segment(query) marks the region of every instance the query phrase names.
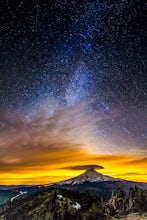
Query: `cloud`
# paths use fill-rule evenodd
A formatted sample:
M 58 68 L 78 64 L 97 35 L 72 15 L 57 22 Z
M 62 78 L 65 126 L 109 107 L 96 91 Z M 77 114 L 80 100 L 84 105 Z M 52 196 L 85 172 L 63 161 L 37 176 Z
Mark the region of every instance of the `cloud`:
M 59 164 L 63 162 L 76 160 L 77 153 L 81 158 L 83 157 L 81 152 L 86 151 L 91 147 L 91 148 L 95 147 L 96 141 L 95 135 L 96 129 L 96 122 L 91 116 L 86 109 L 88 104 L 89 103 L 85 102 L 78 105 L 61 110 L 57 112 L 52 116 L 48 115 L 46 111 L 39 112 L 35 116 L 31 117 L 29 116 L 17 115 L 17 117 L 10 118 L 4 113 L 0 114 L 0 144 L 1 166 L 0 170 L 7 170 L 20 169 L 17 167 L 39 166 L 46 165 Z M 69 158 L 71 155 L 71 153 L 73 157 Z
M 140 153 L 143 154 L 147 154 L 147 146 L 143 146 L 145 147 L 140 148 Z
M 31 166 L 35 166 L 50 165 L 52 168 L 52 164 L 61 164 L 62 162 L 75 161 L 77 160 L 76 156 L 79 155 L 79 158 L 88 157 L 87 155 L 91 152 L 101 151 L 99 146 L 103 146 L 97 134 L 97 123 L 105 118 L 97 115 L 93 116 L 88 110 L 88 107 L 92 100 L 88 100 L 81 103 L 64 109 L 56 110 L 53 114 L 49 114 L 46 108 L 32 116 L 33 115 L 29 115 L 25 116 L 20 114 L 14 115 L 4 113 L 0 113 L 0 144 L 1 166 L 0 170 L 8 169 L 13 170 L 13 168 L 19 169 L 18 167 Z
M 133 158 L 127 161 L 126 160 L 126 165 L 130 165 L 137 166 L 147 164 L 147 157 L 140 157 L 142 158 L 138 157 L 140 158 Z
M 127 173 L 122 173 L 115 175 L 120 177 L 122 176 L 124 177 L 137 176 L 147 176 L 147 173 L 133 172 L 129 172 Z
M 51 115 L 48 114 L 47 110 L 31 115 L 25 116 L 18 113 L 16 117 L 4 113 L 0 113 L 0 173 L 1 177 L 0 182 L 2 184 L 14 183 L 15 181 L 18 183 L 24 183 L 26 179 L 32 183 L 37 182 L 42 178 L 42 182 L 50 182 L 55 174 L 59 174 L 57 180 L 63 180 L 64 178 L 78 174 L 89 167 L 88 163 L 96 169 L 101 169 L 103 173 L 113 173 L 115 175 L 128 172 L 128 167 L 136 167 L 133 172 L 138 172 L 139 168 L 143 172 L 145 172 L 146 162 L 146 158 L 141 156 L 115 153 L 110 155 L 111 146 L 106 147 L 101 140 L 97 133 L 97 123 L 105 118 L 101 116 L 94 116 L 87 111 L 89 103 L 89 101 L 78 104 L 75 106 L 60 110 Z M 95 165 L 97 163 L 103 166 Z M 49 175 L 51 179 L 47 179 Z
M 104 169 L 104 167 L 99 165 L 94 165 L 96 164 L 92 165 L 94 164 L 90 165 L 86 165 L 76 166 L 71 166 L 62 168 L 62 169 L 66 169 L 77 170 L 86 170 L 91 168 L 98 169 Z

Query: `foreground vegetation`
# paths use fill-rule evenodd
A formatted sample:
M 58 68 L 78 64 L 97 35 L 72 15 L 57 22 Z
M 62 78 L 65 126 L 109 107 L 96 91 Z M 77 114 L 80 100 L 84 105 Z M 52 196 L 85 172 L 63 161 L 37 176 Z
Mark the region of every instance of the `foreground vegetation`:
M 123 216 L 122 215 L 120 219 L 120 217 L 116 218 L 118 217 L 111 217 L 111 219 L 109 220 L 121 220 L 119 219 L 124 220 L 147 220 L 147 213 L 141 213 L 143 214 L 137 213 L 133 213 Z
M 34 193 L 25 198 L 20 198 L 13 201 L 0 206 L 0 220 L 97 220 L 118 219 L 122 216 L 129 216 L 130 213 L 134 213 L 138 212 L 140 216 L 143 213 L 147 213 L 147 191 L 137 187 L 133 187 L 135 188 L 130 188 L 128 195 L 122 189 L 118 188 L 114 193 L 113 191 L 111 198 L 106 197 L 108 196 L 101 197 L 94 195 L 89 194 L 88 192 L 84 193 L 80 193 L 77 191 L 73 191 L 62 189 L 57 189 L 53 188 L 51 189 L 47 188 L 43 191 Z M 124 219 L 129 219 L 128 217 L 124 217 Z

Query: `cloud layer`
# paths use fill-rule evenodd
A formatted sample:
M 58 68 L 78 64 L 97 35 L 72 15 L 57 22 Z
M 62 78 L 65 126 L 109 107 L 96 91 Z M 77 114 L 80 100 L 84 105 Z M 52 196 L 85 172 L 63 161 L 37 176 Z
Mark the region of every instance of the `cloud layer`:
M 103 169 L 105 168 L 99 165 L 92 164 L 91 166 L 90 164 L 88 165 L 74 166 L 65 167 L 64 169 L 77 170 L 86 170 L 91 168 L 96 169 Z
M 109 174 L 115 176 L 127 173 L 136 173 L 140 172 L 145 173 L 146 156 L 124 154 L 117 152 L 112 154 L 111 144 L 108 149 L 103 143 L 97 133 L 97 124 L 102 120 L 106 120 L 105 116 L 97 116 L 89 113 L 88 109 L 89 101 L 87 101 L 68 108 L 57 111 L 51 115 L 48 114 L 47 110 L 41 111 L 35 115 L 29 116 L 18 115 L 14 117 L 10 117 L 7 113 L 0 114 L 0 154 L 1 158 L 0 163 L 0 176 L 1 174 L 0 183 L 2 184 L 17 183 L 40 183 L 39 178 L 42 183 L 53 182 L 69 177 L 77 175 L 90 166 L 97 169 L 101 169 L 104 174 Z M 145 180 L 146 176 L 144 175 L 136 175 L 128 174 L 127 177 L 131 179 Z M 100 166 L 94 164 L 102 164 Z

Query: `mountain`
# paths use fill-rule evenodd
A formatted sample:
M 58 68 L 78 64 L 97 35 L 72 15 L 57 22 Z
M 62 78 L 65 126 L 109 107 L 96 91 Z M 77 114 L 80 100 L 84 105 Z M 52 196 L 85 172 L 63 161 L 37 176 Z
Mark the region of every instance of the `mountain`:
M 30 187 L 30 184 L 29 186 L 27 185 L 0 185 L 0 190 L 16 190 L 23 187 Z
M 65 181 L 62 181 L 57 184 L 62 185 L 67 184 L 71 185 L 82 184 L 85 182 L 92 182 L 90 183 L 98 182 L 113 181 L 111 182 L 119 181 L 123 181 L 123 180 L 115 178 L 105 175 L 102 174 L 98 172 L 93 168 L 90 168 L 88 169 L 82 174 L 74 178 L 69 179 Z
M 37 219 L 42 220 L 46 219 L 53 220 L 97 220 L 120 219 L 124 216 L 126 217 L 123 219 L 128 219 L 128 214 L 134 217 L 130 219 L 134 219 L 135 213 L 144 213 L 144 217 L 137 214 L 137 219 L 146 219 L 145 214 L 147 210 L 147 189 L 142 189 L 147 187 L 147 183 L 140 183 L 128 181 L 107 176 L 100 173 L 96 171 L 91 167 L 82 174 L 74 178 L 54 184 L 46 186 L 24 186 L 12 187 L 18 194 L 10 198 L 7 203 L 3 203 L 3 205 L 0 205 L 0 220 L 25 220 L 23 219 L 31 220 L 35 220 Z M 11 187 L 7 190 L 1 190 L 9 193 Z
M 80 190 L 78 191 L 83 192 L 87 191 L 91 193 L 92 194 L 102 195 L 102 196 L 107 194 L 109 196 L 111 195 L 112 191 L 119 189 L 117 188 L 122 188 L 127 192 L 128 192 L 130 187 L 134 187 L 137 186 L 144 189 L 147 188 L 147 183 L 139 182 L 128 181 L 123 179 L 114 178 L 106 175 L 104 175 L 98 172 L 93 168 L 89 168 L 82 174 L 74 178 L 69 179 L 64 181 L 59 182 L 53 185 L 59 188 L 74 190 Z

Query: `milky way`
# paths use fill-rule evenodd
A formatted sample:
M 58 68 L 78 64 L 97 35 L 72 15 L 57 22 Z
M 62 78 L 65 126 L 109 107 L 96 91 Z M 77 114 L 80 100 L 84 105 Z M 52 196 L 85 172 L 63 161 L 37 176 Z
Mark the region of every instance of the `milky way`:
M 119 3 L 111 3 L 108 1 L 91 0 L 77 1 L 62 1 L 58 0 L 46 2 L 38 1 L 27 2 L 26 0 L 12 2 L 1 0 L 0 43 L 0 108 L 1 144 L 1 149 L 6 149 L 6 145 L 15 148 L 14 144 L 20 142 L 23 147 L 27 146 L 26 135 L 34 137 L 34 132 L 40 132 L 43 140 L 38 139 L 38 144 L 46 146 L 41 142 L 44 140 L 48 141 L 46 132 L 50 132 L 50 137 L 56 133 L 60 141 L 62 135 L 67 132 L 67 136 L 59 143 L 50 141 L 49 146 L 57 144 L 75 144 L 78 148 L 78 144 L 86 149 L 91 143 L 91 151 L 109 154 L 116 153 L 137 152 L 141 155 L 147 143 L 147 129 L 146 122 L 147 118 L 146 83 L 146 46 L 145 42 L 146 34 L 145 27 L 146 11 L 146 4 L 142 1 L 136 0 L 126 1 L 119 1 Z M 39 130 L 33 127 L 37 120 Z M 7 137 L 14 136 L 14 143 Z M 28 134 L 26 134 L 27 130 L 27 126 L 29 126 Z M 33 146 L 36 142 L 36 139 L 34 139 Z M 52 124 L 54 132 L 50 127 Z M 16 133 L 20 128 L 20 132 Z

